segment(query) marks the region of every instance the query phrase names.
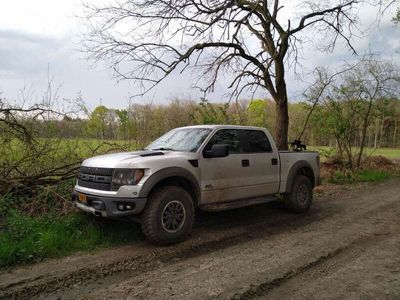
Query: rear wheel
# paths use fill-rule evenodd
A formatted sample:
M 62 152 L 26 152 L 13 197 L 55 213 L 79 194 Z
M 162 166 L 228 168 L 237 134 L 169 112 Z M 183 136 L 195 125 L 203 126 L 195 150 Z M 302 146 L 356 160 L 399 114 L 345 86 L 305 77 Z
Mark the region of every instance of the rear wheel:
M 187 237 L 191 230 L 194 219 L 194 207 L 192 198 L 184 189 L 174 186 L 167 186 L 159 189 L 152 193 L 149 198 L 149 202 L 143 214 L 142 223 L 142 230 L 147 239 L 152 243 L 160 245 L 165 245 L 177 243 L 183 240 Z
M 298 213 L 302 213 L 308 211 L 312 203 L 313 197 L 313 191 L 312 184 L 309 178 L 303 175 L 297 175 L 294 180 L 291 191 L 290 193 L 284 195 L 284 203 L 286 208 L 291 211 Z

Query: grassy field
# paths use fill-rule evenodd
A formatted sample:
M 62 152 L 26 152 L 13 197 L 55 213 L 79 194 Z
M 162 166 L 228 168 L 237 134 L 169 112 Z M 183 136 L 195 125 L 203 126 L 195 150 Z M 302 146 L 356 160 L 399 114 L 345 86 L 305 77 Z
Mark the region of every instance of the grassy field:
M 365 148 L 365 155 L 369 156 L 371 155 L 375 156 L 380 155 L 388 158 L 395 159 L 400 158 L 400 148 L 376 148 L 378 149 L 370 148 Z M 311 146 L 307 148 L 310 150 L 320 151 L 323 153 L 329 153 L 334 151 L 334 148 L 325 146 Z

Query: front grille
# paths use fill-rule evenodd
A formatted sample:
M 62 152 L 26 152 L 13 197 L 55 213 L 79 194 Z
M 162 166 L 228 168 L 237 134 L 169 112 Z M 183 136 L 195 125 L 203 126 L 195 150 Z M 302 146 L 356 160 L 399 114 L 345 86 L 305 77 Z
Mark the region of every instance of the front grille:
M 113 168 L 103 168 L 89 167 L 81 166 L 80 169 L 80 173 L 84 173 L 88 174 L 99 175 L 112 176 L 112 174 L 114 170 Z
M 78 185 L 84 187 L 100 190 L 110 191 L 111 189 L 112 177 L 113 169 L 109 168 L 99 168 L 87 167 L 81 166 L 78 177 Z

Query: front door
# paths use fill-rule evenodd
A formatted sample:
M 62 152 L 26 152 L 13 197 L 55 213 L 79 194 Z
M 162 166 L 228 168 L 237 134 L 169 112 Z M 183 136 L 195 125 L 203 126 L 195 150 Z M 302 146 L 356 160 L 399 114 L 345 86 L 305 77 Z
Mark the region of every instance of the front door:
M 279 162 L 276 151 L 273 150 L 267 136 L 262 130 L 244 129 L 220 129 L 214 135 L 207 144 L 202 152 L 210 150 L 214 144 L 225 144 L 229 146 L 229 156 L 220 158 L 201 158 L 199 164 L 201 174 L 202 190 L 202 204 L 224 202 L 267 195 L 277 193 L 279 189 Z
M 249 183 L 249 178 L 243 174 L 248 167 L 245 162 L 249 159 L 249 155 L 245 153 L 245 148 L 240 130 L 236 129 L 219 129 L 214 135 L 207 144 L 202 152 L 210 150 L 214 144 L 225 144 L 229 146 L 229 154 L 227 157 L 213 158 L 200 158 L 199 165 L 201 174 L 202 204 L 221 202 L 229 201 L 246 197 L 246 190 Z

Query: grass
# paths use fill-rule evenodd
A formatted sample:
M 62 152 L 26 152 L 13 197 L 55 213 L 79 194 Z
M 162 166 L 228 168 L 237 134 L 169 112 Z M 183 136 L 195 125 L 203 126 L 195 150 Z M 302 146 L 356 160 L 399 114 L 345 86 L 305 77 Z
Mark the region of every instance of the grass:
M 72 213 L 65 216 L 61 216 L 51 214 L 40 216 L 28 216 L 22 213 L 15 211 L 11 211 L 5 219 L 0 232 L 0 267 L 2 267 L 31 262 L 39 261 L 45 258 L 64 256 L 80 250 L 91 250 L 96 248 L 117 245 L 139 239 L 141 235 L 138 225 L 130 222 L 114 221 L 102 219 L 98 219 L 93 216 L 80 213 Z
M 393 174 L 387 171 L 379 170 L 363 170 L 358 173 L 358 177 L 361 182 L 378 182 L 383 181 L 393 176 Z
M 55 186 L 32 191 L 24 195 L 0 195 L 0 267 L 39 261 L 45 258 L 65 256 L 78 251 L 128 243 L 141 237 L 141 232 L 139 226 L 133 223 L 103 219 L 99 219 L 81 212 L 76 212 L 69 201 L 73 186 L 72 181 L 61 183 Z M 24 144 L 16 139 L 8 141 L 4 141 L 0 150 L 0 166 L 17 166 L 19 172 L 33 175 L 40 174 L 44 171 L 68 164 L 96 154 L 105 153 L 116 145 L 120 147 L 119 151 L 136 149 L 138 145 L 124 141 L 105 141 L 94 139 L 36 139 L 33 146 Z
M 331 183 L 340 184 L 350 184 L 360 182 L 380 182 L 390 178 L 397 175 L 398 173 L 384 170 L 373 170 L 367 169 L 369 170 L 347 171 L 343 171 L 337 170 L 335 172 L 330 180 Z
M 376 148 L 378 149 L 370 148 L 365 148 L 364 153 L 369 156 L 372 155 L 376 156 L 379 155 L 389 158 L 393 159 L 400 158 L 400 148 Z M 326 146 L 310 146 L 309 149 L 312 150 L 320 151 L 324 153 L 328 153 L 334 150 L 334 148 Z

